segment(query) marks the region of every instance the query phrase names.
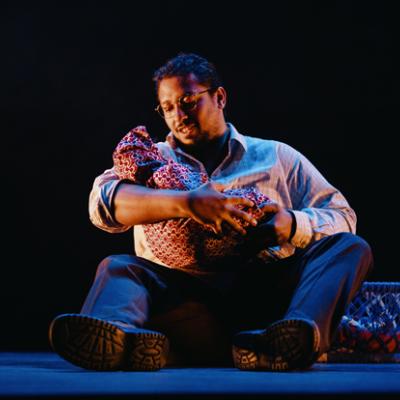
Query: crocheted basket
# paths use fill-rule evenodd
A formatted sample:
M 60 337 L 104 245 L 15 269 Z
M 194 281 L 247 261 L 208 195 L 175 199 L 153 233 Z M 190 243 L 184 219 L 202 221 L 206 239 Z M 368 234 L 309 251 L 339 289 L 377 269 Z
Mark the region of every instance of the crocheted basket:
M 321 357 L 320 361 L 333 362 L 360 362 L 358 363 L 400 362 L 400 282 L 364 282 L 358 293 L 349 305 L 339 327 L 337 336 L 329 352 Z
M 346 315 L 350 318 L 354 319 L 369 329 L 376 331 L 385 331 L 398 330 L 400 327 L 400 282 L 364 282 L 358 293 L 347 308 Z

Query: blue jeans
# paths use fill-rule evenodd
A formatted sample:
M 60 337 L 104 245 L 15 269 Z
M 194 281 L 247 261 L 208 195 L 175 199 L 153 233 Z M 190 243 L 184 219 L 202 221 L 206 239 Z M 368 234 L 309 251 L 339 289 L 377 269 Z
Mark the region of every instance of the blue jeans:
M 266 264 L 255 262 L 236 265 L 234 261 L 220 271 L 198 276 L 192 275 L 184 271 L 167 268 L 136 256 L 128 255 L 116 255 L 108 257 L 99 264 L 95 279 L 80 313 L 108 320 L 118 320 L 140 327 L 146 327 L 157 316 L 167 313 L 187 302 L 196 302 L 204 305 L 231 334 L 240 330 L 266 328 L 270 323 L 283 318 L 306 318 L 315 321 L 320 329 L 321 339 L 321 353 L 328 350 L 345 309 L 371 271 L 373 264 L 372 252 L 368 244 L 359 236 L 348 233 L 338 233 L 315 242 L 304 249 L 298 249 L 293 256 Z

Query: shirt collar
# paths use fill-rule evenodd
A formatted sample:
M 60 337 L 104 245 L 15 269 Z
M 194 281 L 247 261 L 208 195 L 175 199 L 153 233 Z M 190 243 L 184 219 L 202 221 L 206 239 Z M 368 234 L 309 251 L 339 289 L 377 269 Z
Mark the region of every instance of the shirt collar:
M 247 144 L 244 136 L 237 131 L 235 127 L 231 123 L 227 123 L 228 128 L 230 132 L 230 134 L 229 141 L 232 145 L 235 140 L 237 142 L 243 147 L 244 151 L 247 151 Z M 177 144 L 173 135 L 172 132 L 169 132 L 166 138 L 166 143 L 174 150 L 178 148 Z

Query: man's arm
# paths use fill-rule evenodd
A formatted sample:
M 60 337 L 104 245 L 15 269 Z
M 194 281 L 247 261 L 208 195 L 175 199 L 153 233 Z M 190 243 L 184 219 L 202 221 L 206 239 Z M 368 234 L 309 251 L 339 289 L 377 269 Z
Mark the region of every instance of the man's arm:
M 187 205 L 187 193 L 183 191 L 167 190 L 159 190 L 155 189 L 128 183 L 121 183 L 116 190 L 114 201 L 114 213 L 116 221 L 123 225 L 132 226 L 142 224 L 153 223 L 168 219 L 184 217 L 188 216 L 186 211 Z
M 255 225 L 256 221 L 250 214 L 238 209 L 235 205 L 241 204 L 250 207 L 254 204 L 249 200 L 238 196 L 227 196 L 221 193 L 218 185 L 210 183 L 205 184 L 192 191 L 181 191 L 158 189 L 154 189 L 136 185 L 119 180 L 113 169 L 106 171 L 95 180 L 90 196 L 89 205 L 90 218 L 94 225 L 108 232 L 124 232 L 134 225 L 146 224 L 174 218 L 192 218 L 201 224 L 211 226 L 216 233 L 222 233 L 222 223 L 227 223 L 242 234 L 246 233 L 235 216 Z
M 130 229 L 130 226 L 121 224 L 115 219 L 114 212 L 114 199 L 116 190 L 121 183 L 113 168 L 112 168 L 105 171 L 95 179 L 89 196 L 89 217 L 92 223 L 98 228 L 110 233 L 119 233 L 124 232 Z
M 258 250 L 268 247 L 279 245 L 283 245 L 288 241 L 296 247 L 304 248 L 310 243 L 329 235 L 341 232 L 347 232 L 356 233 L 356 214 L 340 191 L 331 185 L 313 165 L 308 159 L 288 145 L 281 143 L 277 152 L 281 166 L 281 181 L 286 182 L 286 190 L 290 197 L 292 204 L 290 208 L 277 203 L 264 205 L 263 210 L 267 216 L 267 220 L 250 231 L 249 240 L 254 248 Z
M 304 247 L 310 243 L 329 235 L 341 232 L 348 232 L 355 233 L 357 218 L 355 212 L 350 206 L 346 199 L 341 192 L 330 184 L 317 169 L 305 156 L 289 147 L 284 151 L 289 151 L 293 155 L 289 158 L 291 166 L 291 170 L 288 174 L 287 182 L 289 190 L 291 194 L 293 205 L 293 213 L 296 219 L 297 226 L 297 230 L 291 242 L 298 247 Z

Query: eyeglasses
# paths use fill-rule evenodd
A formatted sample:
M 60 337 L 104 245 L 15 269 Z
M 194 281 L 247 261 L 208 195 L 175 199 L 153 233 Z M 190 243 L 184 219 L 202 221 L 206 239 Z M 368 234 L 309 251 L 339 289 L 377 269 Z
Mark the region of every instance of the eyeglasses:
M 183 112 L 187 113 L 194 110 L 197 106 L 199 98 L 202 95 L 215 89 L 213 88 L 209 88 L 201 92 L 196 93 L 192 93 L 186 94 L 178 98 L 177 103 Z M 162 118 L 167 119 L 174 117 L 177 113 L 173 104 L 167 104 L 162 107 L 159 103 L 155 109 Z

